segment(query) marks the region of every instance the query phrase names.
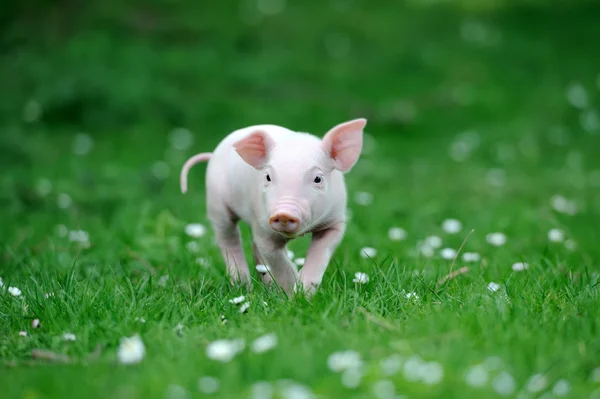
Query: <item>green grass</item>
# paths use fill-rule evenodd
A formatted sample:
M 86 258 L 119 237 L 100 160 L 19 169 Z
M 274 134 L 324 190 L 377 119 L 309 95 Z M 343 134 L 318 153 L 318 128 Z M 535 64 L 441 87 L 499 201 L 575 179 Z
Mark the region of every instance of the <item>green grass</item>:
M 348 9 L 342 1 L 327 9 L 315 2 L 289 3 L 282 14 L 264 17 L 259 27 L 241 23 L 232 1 L 206 7 L 164 3 L 145 7 L 106 2 L 83 9 L 46 5 L 43 13 L 22 16 L 5 29 L 0 71 L 0 234 L 1 242 L 0 275 L 5 285 L 22 289 L 18 298 L 0 289 L 0 345 L 2 398 L 174 398 L 203 396 L 197 389 L 198 378 L 209 375 L 220 379 L 219 398 L 247 398 L 255 382 L 292 380 L 324 398 L 371 398 L 379 380 L 393 381 L 396 394 L 412 398 L 497 398 L 491 380 L 505 370 L 516 380 L 514 397 L 540 397 L 562 378 L 570 382 L 572 398 L 598 397 L 600 384 L 592 379 L 593 370 L 600 366 L 600 233 L 600 130 L 582 128 L 580 120 L 600 113 L 599 7 L 593 5 L 550 9 L 513 8 L 488 14 L 463 14 L 448 8 L 408 8 L 376 2 L 356 2 Z M 195 240 L 184 234 L 185 225 L 196 221 L 209 227 L 204 210 L 204 165 L 192 170 L 188 195 L 179 194 L 178 170 L 190 154 L 211 150 L 229 131 L 249 124 L 273 123 L 321 135 L 334 124 L 360 115 L 369 118 L 365 154 L 347 178 L 353 219 L 314 299 L 290 299 L 255 282 L 252 292 L 226 284 L 223 263 L 209 233 Z M 442 382 L 430 385 L 408 380 L 403 370 L 384 376 L 380 361 L 394 354 L 440 363 L 444 370 Z M 440 235 L 444 247 L 458 249 L 468 236 L 462 252 L 480 252 L 482 260 L 469 264 L 459 258 L 453 270 L 468 265 L 469 271 L 436 288 L 437 281 L 450 272 L 452 261 L 419 255 L 416 244 L 431 235 Z M 326 363 L 330 353 L 356 350 L 365 362 L 360 387 L 348 389 Z M 142 337 L 148 354 L 140 365 L 126 366 L 115 363 L 120 338 L 136 334 Z M 222 338 L 245 338 L 247 348 L 227 364 L 210 360 L 205 353 L 208 343 Z M 473 388 L 464 381 L 469 367 L 501 358 L 485 387 Z M 253 339 L 273 331 L 279 344 L 270 352 L 255 354 L 248 348 Z M 193 132 L 193 144 L 182 151 L 172 147 L 170 132 L 181 125 Z M 69 365 L 31 359 L 34 348 L 70 356 Z M 580 83 L 588 95 L 583 111 L 568 103 L 567 90 Z M 557 212 L 550 204 L 554 195 L 562 195 L 578 205 L 574 215 Z M 77 132 L 91 136 L 94 148 L 84 157 L 72 152 Z M 61 235 L 59 225 L 89 233 L 89 249 Z M 574 251 L 547 239 L 551 228 L 560 228 L 576 245 Z M 549 385 L 539 393 L 528 393 L 527 382 L 537 372 L 546 375 Z M 473 147 L 465 161 L 454 161 L 450 151 L 458 140 Z M 446 234 L 440 226 L 446 218 L 458 218 L 464 226 L 459 234 Z M 486 242 L 486 234 L 498 231 L 507 235 L 507 244 L 497 248 Z M 28 101 L 37 101 L 42 111 L 40 118 L 22 119 Z M 400 225 L 409 233 L 405 241 L 389 241 L 387 230 Z M 246 315 L 227 300 L 242 294 L 252 303 Z M 462 38 L 460 28 L 486 32 L 483 43 Z M 362 207 L 352 200 L 359 190 L 373 193 L 373 203 Z M 361 286 L 351 282 L 356 271 L 368 272 L 371 281 Z M 304 257 L 308 239 L 290 245 L 297 257 Z M 375 259 L 362 259 L 360 249 L 367 246 L 378 249 Z M 490 184 L 490 170 L 503 170 L 502 185 Z M 56 205 L 61 193 L 69 194 L 73 204 L 64 209 Z M 156 160 L 168 165 L 168 177 L 156 177 Z M 515 273 L 510 266 L 524 260 L 530 267 Z M 78 336 L 74 343 L 61 340 L 65 331 Z M 52 183 L 49 193 L 39 189 L 43 178 Z M 486 288 L 491 281 L 502 285 L 494 294 Z M 196 258 L 209 258 L 210 267 L 198 265 Z M 41 329 L 31 329 L 32 319 L 41 319 Z M 197 242 L 198 253 L 188 250 L 191 241 Z

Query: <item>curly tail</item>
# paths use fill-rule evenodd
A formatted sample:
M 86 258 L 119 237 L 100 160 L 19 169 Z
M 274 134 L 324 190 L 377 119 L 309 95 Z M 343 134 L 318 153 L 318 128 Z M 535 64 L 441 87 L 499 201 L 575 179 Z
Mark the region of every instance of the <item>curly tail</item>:
M 213 153 L 202 153 L 195 155 L 188 159 L 183 166 L 180 175 L 180 186 L 182 194 L 187 192 L 187 176 L 190 169 L 196 164 L 200 162 L 208 161 L 211 157 Z

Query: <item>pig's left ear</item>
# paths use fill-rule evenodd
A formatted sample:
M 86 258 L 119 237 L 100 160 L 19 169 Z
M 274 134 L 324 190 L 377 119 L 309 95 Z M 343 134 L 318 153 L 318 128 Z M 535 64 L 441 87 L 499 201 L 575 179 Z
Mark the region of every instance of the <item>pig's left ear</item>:
M 273 145 L 272 139 L 263 131 L 258 130 L 233 144 L 233 146 L 242 159 L 251 166 L 256 169 L 260 169 L 265 166 L 268 159 L 268 154 Z
M 358 160 L 362 150 L 363 138 L 363 130 L 367 122 L 365 118 L 361 118 L 342 123 L 329 130 L 323 138 L 322 143 L 323 150 L 333 159 L 335 168 L 343 172 L 349 171 Z

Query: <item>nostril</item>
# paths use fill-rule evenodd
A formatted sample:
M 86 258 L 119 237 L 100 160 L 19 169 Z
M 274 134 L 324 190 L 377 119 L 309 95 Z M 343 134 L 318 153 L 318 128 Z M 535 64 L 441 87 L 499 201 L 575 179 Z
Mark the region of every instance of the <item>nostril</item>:
M 272 221 L 275 223 L 279 223 L 280 222 L 278 218 L 276 218 Z

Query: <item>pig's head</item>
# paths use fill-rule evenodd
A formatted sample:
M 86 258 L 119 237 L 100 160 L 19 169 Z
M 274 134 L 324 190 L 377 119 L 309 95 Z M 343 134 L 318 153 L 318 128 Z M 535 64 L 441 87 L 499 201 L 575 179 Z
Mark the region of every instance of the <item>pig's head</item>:
M 335 126 L 326 133 L 322 140 L 312 135 L 301 133 L 289 136 L 279 136 L 276 141 L 266 132 L 257 130 L 234 144 L 234 148 L 245 162 L 262 173 L 258 183 L 262 192 L 262 209 L 265 220 L 260 222 L 267 224 L 276 232 L 288 238 L 292 238 L 303 234 L 324 214 L 330 209 L 336 200 L 344 197 L 337 191 L 345 189 L 339 183 L 340 177 L 332 174 L 348 172 L 356 163 L 362 150 L 363 130 L 366 124 L 366 119 L 356 119 Z

